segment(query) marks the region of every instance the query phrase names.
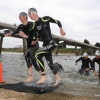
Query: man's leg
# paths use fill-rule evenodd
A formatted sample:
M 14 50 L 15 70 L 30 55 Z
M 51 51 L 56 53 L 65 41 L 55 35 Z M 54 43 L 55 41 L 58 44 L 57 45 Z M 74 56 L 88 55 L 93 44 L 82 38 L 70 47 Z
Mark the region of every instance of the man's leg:
M 23 82 L 31 82 L 33 79 L 32 71 L 32 67 L 31 65 L 28 69 L 28 78 Z
M 38 62 L 41 69 L 41 78 L 40 78 L 38 82 L 37 80 L 37 84 L 40 84 L 45 82 L 46 80 L 46 75 L 44 69 L 45 71 L 44 63 L 42 59 L 45 54 L 45 52 L 41 51 L 37 53 L 35 57 L 36 57 L 37 62 Z
M 35 82 L 38 84 L 41 84 L 45 82 L 46 80 L 46 76 L 45 72 L 42 72 L 41 75 L 41 79 L 40 77 L 39 81 Z
M 33 48 L 30 48 L 30 50 L 31 60 L 33 65 L 37 72 L 38 70 L 39 74 L 41 74 L 41 70 L 37 63 L 35 56 L 36 54 L 37 49 L 38 51 L 38 46 L 37 46 Z
M 54 66 L 52 59 L 52 54 L 53 53 L 49 52 L 45 55 L 45 57 L 47 61 L 48 65 L 53 72 L 55 76 L 56 80 L 54 85 L 57 85 L 60 81 L 61 79 L 58 73 L 57 72 L 57 71 Z
M 25 59 L 27 64 L 28 70 L 28 78 L 23 82 L 29 82 L 33 80 L 32 71 L 32 63 L 30 58 L 30 54 L 29 50 L 28 50 L 25 55 Z

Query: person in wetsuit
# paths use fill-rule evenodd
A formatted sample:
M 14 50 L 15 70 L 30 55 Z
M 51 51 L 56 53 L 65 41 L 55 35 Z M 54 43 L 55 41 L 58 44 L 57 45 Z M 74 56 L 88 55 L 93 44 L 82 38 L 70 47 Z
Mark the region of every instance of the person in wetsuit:
M 67 34 L 64 32 L 61 24 L 60 21 L 54 19 L 48 16 L 43 17 L 39 17 L 36 9 L 34 8 L 30 8 L 28 11 L 29 17 L 33 20 L 35 21 L 35 25 L 34 28 L 36 32 L 37 34 L 38 32 L 39 37 L 43 42 L 43 48 L 36 54 L 36 58 L 40 66 L 42 73 L 42 75 L 40 79 L 37 83 L 44 83 L 46 79 L 45 69 L 43 60 L 42 59 L 44 55 L 47 61 L 48 65 L 53 72 L 56 78 L 55 84 L 53 85 L 57 85 L 60 81 L 61 79 L 59 75 L 55 69 L 53 63 L 52 59 L 52 55 L 51 51 L 55 48 L 55 43 L 52 37 L 50 27 L 50 22 L 53 23 L 55 23 L 59 26 L 61 35 L 65 36 L 63 35 Z
M 25 59 L 27 64 L 28 70 L 28 78 L 23 82 L 29 82 L 33 80 L 32 71 L 32 63 L 33 65 L 38 72 L 41 73 L 39 66 L 38 66 L 35 58 L 35 54 L 39 47 L 39 45 L 37 39 L 38 38 L 37 33 L 35 33 L 33 28 L 35 23 L 31 22 L 28 21 L 28 17 L 26 13 L 25 12 L 21 12 L 19 15 L 19 18 L 22 23 L 23 24 L 20 24 L 16 30 L 12 33 L 9 33 L 4 36 L 12 36 L 17 34 L 18 33 L 20 34 L 18 35 L 26 39 L 27 41 L 27 47 L 28 49 L 25 55 Z
M 76 66 L 78 61 L 82 61 L 82 63 L 81 67 L 78 72 L 78 73 L 82 75 L 82 73 L 83 75 L 85 71 L 85 75 L 87 75 L 88 77 L 90 69 L 93 69 L 92 68 L 92 62 L 90 58 L 89 58 L 87 53 L 85 52 L 83 55 L 83 57 L 80 57 L 80 58 L 76 60 Z M 89 67 L 91 66 L 91 68 Z M 90 66 L 89 65 L 90 63 Z
M 93 71 L 96 76 L 99 77 L 100 80 L 100 51 L 98 49 L 95 53 L 95 59 L 94 57 L 92 61 L 93 63 Z M 99 72 L 95 71 L 95 64 L 96 62 L 99 66 L 99 71 L 97 71 Z

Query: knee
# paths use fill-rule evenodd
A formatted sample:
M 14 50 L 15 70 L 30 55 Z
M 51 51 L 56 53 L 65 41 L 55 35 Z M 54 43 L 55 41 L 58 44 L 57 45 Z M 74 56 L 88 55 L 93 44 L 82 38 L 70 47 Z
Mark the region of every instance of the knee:
M 37 54 L 33 57 L 36 59 L 42 59 L 42 56 L 39 54 Z

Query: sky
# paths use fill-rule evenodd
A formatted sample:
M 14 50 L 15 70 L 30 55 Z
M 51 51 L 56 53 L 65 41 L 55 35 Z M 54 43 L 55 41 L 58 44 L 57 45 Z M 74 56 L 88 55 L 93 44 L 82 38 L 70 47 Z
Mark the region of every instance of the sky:
M 3 22 L 11 24 L 15 24 L 19 25 L 21 23 L 19 19 L 19 13 L 23 11 L 26 12 L 28 12 L 28 9 L 32 7 L 36 8 L 40 17 L 47 16 L 49 16 L 60 21 L 62 24 L 63 28 L 66 33 L 66 36 L 63 36 L 69 39 L 73 39 L 82 42 L 84 42 L 84 38 L 85 39 L 89 40 L 90 44 L 94 45 L 96 42 L 100 42 L 100 0 L 0 0 L 0 22 Z M 5 37 L 3 41 L 3 48 L 12 48 L 18 45 L 22 45 L 22 39 L 11 38 L 9 37 Z M 56 24 L 52 24 L 52 22 L 50 25 L 52 33 L 56 35 L 61 36 L 60 33 L 59 28 Z M 29 17 L 29 21 L 31 21 L 30 19 Z

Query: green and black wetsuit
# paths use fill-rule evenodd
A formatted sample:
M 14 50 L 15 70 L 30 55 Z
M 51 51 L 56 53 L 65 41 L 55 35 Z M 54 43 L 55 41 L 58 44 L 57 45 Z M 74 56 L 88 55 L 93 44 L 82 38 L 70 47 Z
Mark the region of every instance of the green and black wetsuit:
M 60 22 L 60 21 L 54 19 L 48 16 L 46 16 L 42 18 L 37 19 L 39 20 L 35 22 L 35 26 L 34 27 L 37 34 L 38 32 L 39 37 L 43 42 L 43 48 L 40 50 L 41 51 L 36 54 L 36 58 L 39 64 L 42 71 L 43 73 L 44 69 L 45 69 L 43 60 L 42 59 L 44 55 L 50 68 L 53 72 L 55 75 L 57 72 L 54 67 L 52 59 L 52 55 L 51 51 L 55 48 L 55 43 L 52 37 L 51 31 L 50 28 L 50 23 L 54 23 L 58 25 L 60 27 L 62 27 L 61 23 Z

